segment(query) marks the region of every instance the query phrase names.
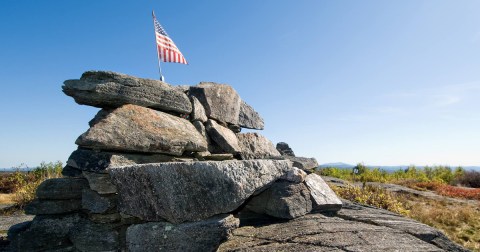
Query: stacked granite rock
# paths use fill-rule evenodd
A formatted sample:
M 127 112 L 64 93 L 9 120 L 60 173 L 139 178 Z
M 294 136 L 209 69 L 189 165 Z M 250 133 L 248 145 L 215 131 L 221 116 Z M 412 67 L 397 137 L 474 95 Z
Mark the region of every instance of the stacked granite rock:
M 36 215 L 32 222 L 19 224 L 9 230 L 12 251 L 120 251 L 214 251 L 240 223 L 239 216 L 245 211 L 279 218 L 292 219 L 312 212 L 337 211 L 341 208 L 341 202 L 321 178 L 309 171 L 319 165 L 312 159 L 295 157 L 291 149 L 283 156 L 267 138 L 257 133 L 240 133 L 241 128 L 262 130 L 264 121 L 255 110 L 240 98 L 236 91 L 229 85 L 203 82 L 195 86 L 171 86 L 161 81 L 138 78 L 112 72 L 88 71 L 80 79 L 64 81 L 63 92 L 74 98 L 77 103 L 102 108 L 89 123 L 90 128 L 75 141 L 79 147 L 70 156 L 63 171 L 64 178 L 50 179 L 41 184 L 36 193 L 36 198 L 24 211 Z M 283 150 L 286 144 L 282 143 L 278 149 Z

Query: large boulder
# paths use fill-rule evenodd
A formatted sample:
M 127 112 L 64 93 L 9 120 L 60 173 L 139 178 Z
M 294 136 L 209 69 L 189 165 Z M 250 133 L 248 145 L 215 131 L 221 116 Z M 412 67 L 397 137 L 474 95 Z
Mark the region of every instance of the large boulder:
M 107 114 L 99 113 L 101 119 L 77 139 L 76 144 L 80 146 L 93 149 L 155 153 L 161 153 L 181 156 L 184 151 L 203 151 L 207 150 L 207 144 L 204 138 L 200 135 L 192 124 L 187 120 L 165 113 L 134 105 L 125 105 L 114 110 Z
M 189 94 L 196 97 L 202 104 L 205 110 L 207 117 L 226 123 L 238 125 L 239 118 L 241 99 L 237 92 L 230 86 L 225 84 L 220 84 L 209 82 L 203 82 L 198 85 L 190 87 Z
M 236 153 L 241 151 L 236 135 L 229 129 L 220 125 L 214 120 L 209 119 L 205 124 L 208 135 L 224 152 L 231 153 Z M 210 147 L 210 149 L 214 149 L 214 147 Z
M 111 183 L 110 175 L 108 174 L 89 172 L 85 171 L 81 174 L 88 180 L 88 182 L 90 189 L 100 194 L 110 194 L 117 193 L 117 189 L 115 185 Z
M 305 179 L 305 184 L 310 191 L 311 198 L 313 203 L 313 211 L 318 212 L 335 212 L 341 209 L 342 203 L 335 193 L 324 181 L 321 177 L 313 173 L 308 175 Z
M 241 148 L 240 155 L 241 158 L 246 160 L 249 159 L 262 159 L 275 157 L 279 157 L 280 153 L 276 150 L 272 142 L 265 137 L 257 133 L 238 133 L 236 135 L 238 139 L 239 144 Z
M 246 206 L 250 210 L 258 213 L 265 214 L 278 218 L 291 219 L 299 217 L 309 213 L 312 209 L 312 202 L 310 198 L 310 193 L 306 186 L 302 183 L 294 183 L 286 181 L 278 181 L 269 188 L 260 194 L 252 198 Z
M 163 82 L 157 80 L 145 79 L 107 71 L 88 71 L 83 74 L 79 80 L 67 80 L 62 87 L 64 93 L 74 98 L 77 103 L 87 105 L 103 108 L 115 108 L 127 104 L 135 104 L 140 106 L 153 108 L 164 111 L 169 111 L 189 114 L 192 110 L 192 106 L 186 94 L 171 86 Z
M 167 222 L 151 222 L 143 224 L 133 225 L 128 228 L 126 236 L 127 250 L 132 252 L 139 251 L 177 251 L 181 252 L 186 251 L 216 251 L 221 242 L 227 239 L 233 230 L 239 226 L 239 221 L 231 215 L 220 215 L 201 221 L 184 223 L 175 225 Z
M 218 214 L 232 212 L 242 205 L 244 201 L 256 192 L 264 189 L 291 169 L 291 162 L 283 160 L 250 160 L 244 161 L 231 160 L 219 162 L 213 161 L 177 163 L 163 163 L 128 166 L 109 169 L 110 174 L 118 189 L 120 201 L 120 209 L 123 213 L 135 216 L 148 221 L 159 221 L 166 220 L 172 223 L 179 223 L 187 221 L 198 221 Z
M 263 130 L 264 128 L 264 122 L 263 118 L 259 115 L 259 113 L 255 111 L 252 107 L 242 100 L 240 107 L 239 117 L 238 124 L 240 127 L 252 129 L 256 129 Z

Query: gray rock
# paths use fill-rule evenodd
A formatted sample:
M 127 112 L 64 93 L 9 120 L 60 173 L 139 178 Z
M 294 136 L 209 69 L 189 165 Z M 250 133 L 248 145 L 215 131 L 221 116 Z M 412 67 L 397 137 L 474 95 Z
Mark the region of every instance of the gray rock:
M 342 205 L 341 201 L 333 191 L 324 181 L 321 177 L 313 173 L 308 175 L 305 179 L 305 184 L 310 191 L 311 197 L 313 204 L 313 211 L 318 212 L 335 212 L 341 209 Z
M 82 171 L 78 169 L 68 165 L 66 165 L 62 170 L 62 175 L 66 177 L 81 178 L 82 178 Z
M 107 214 L 89 214 L 89 220 L 93 221 L 92 222 L 105 224 L 112 223 L 120 222 L 121 220 L 121 215 L 118 213 L 109 213 Z
M 190 90 L 190 85 L 174 85 L 176 86 L 171 86 L 174 88 L 179 91 L 183 93 L 188 94 L 189 88 Z
M 293 168 L 285 174 L 285 175 L 281 177 L 281 179 L 292 182 L 296 183 L 300 183 L 304 181 L 307 176 L 307 173 L 300 169 L 295 167 L 291 167 Z
M 264 122 L 263 118 L 259 115 L 259 113 L 255 111 L 252 107 L 242 100 L 240 107 L 239 118 L 239 119 L 238 123 L 240 127 L 252 129 L 256 129 L 263 130 L 264 128 Z
M 269 188 L 260 194 L 251 199 L 246 206 L 250 210 L 258 213 L 265 214 L 278 218 L 291 219 L 299 217 L 309 213 L 312 209 L 312 202 L 310 198 L 310 193 L 305 185 L 301 183 L 299 184 L 286 181 L 277 181 Z
M 215 121 L 211 119 L 206 122 L 205 126 L 209 136 L 224 152 L 231 153 L 236 153 L 241 151 L 236 135 L 229 129 L 220 125 Z
M 99 173 L 106 173 L 105 169 L 111 167 L 127 165 L 150 163 L 181 161 L 174 156 L 159 154 L 145 154 L 123 153 L 115 152 L 97 151 L 89 149 L 84 149 L 80 148 L 71 153 L 67 161 L 67 166 L 63 169 L 75 170 L 75 174 L 82 171 L 87 171 Z
M 249 226 L 241 227 L 233 231 L 232 235 L 227 242 L 223 243 L 218 249 L 219 252 L 234 251 L 244 252 L 249 251 L 259 252 L 264 251 L 336 251 L 340 252 L 347 251 L 445 251 L 442 247 L 430 243 L 416 237 L 406 232 L 390 228 L 369 223 L 364 223 L 336 217 L 329 217 L 319 214 L 307 214 L 307 215 L 291 220 L 287 222 L 283 221 L 255 227 Z M 450 250 L 446 251 L 467 251 L 458 249 Z M 455 244 L 447 239 L 450 244 Z M 408 218 L 402 218 L 404 221 Z
M 7 237 L 10 242 L 9 247 L 11 249 L 6 251 L 17 251 L 18 249 L 18 242 L 17 244 L 19 234 L 20 234 L 26 231 L 31 225 L 32 221 L 30 220 L 18 223 L 13 225 L 8 228 Z M 0 251 L 2 248 L 2 246 L 0 246 Z M 6 230 L 2 228 L 1 230 Z
M 42 200 L 36 199 L 26 205 L 25 210 L 24 208 L 26 214 L 36 215 L 55 214 L 60 214 L 69 213 L 77 211 L 81 209 L 81 199 L 59 200 Z
M 116 210 L 117 202 L 117 195 L 113 194 L 114 195 L 101 195 L 94 191 L 90 189 L 84 189 L 82 196 L 82 208 L 87 210 L 91 213 L 99 214 L 104 213 L 111 212 L 111 210 Z
M 95 223 L 85 219 L 84 219 L 76 225 L 72 230 L 69 237 L 71 241 L 76 248 L 81 251 L 119 251 L 120 247 L 119 237 L 119 233 L 116 229 L 116 226 Z
M 240 133 L 236 134 L 241 150 L 239 154 L 241 158 L 245 160 L 250 159 L 262 159 L 275 157 L 279 157 L 280 153 L 276 150 L 272 142 L 265 137 L 257 133 Z
M 199 121 L 203 123 L 207 121 L 208 119 L 206 115 L 205 110 L 203 106 L 197 98 L 193 96 L 190 96 L 190 99 L 193 107 L 192 112 L 190 116 L 190 120 L 193 121 Z
M 196 97 L 202 104 L 205 110 L 207 117 L 210 118 L 215 119 L 221 122 L 233 124 L 238 125 L 239 116 L 241 99 L 235 90 L 231 86 L 224 84 L 219 84 L 208 82 L 203 82 L 198 85 L 190 87 L 189 94 Z
M 196 131 L 194 126 L 187 120 L 161 112 L 146 108 L 134 105 L 125 105 L 114 110 L 102 119 L 77 139 L 76 144 L 80 146 L 93 149 L 140 152 L 151 153 L 162 153 L 180 156 L 185 151 L 205 151 L 207 148 L 207 144 L 204 138 Z
M 241 127 L 237 125 L 228 124 L 227 127 L 228 128 L 233 132 L 236 133 L 240 133 L 241 131 Z
M 287 160 L 291 160 L 293 162 L 293 166 L 303 170 L 306 171 L 311 171 L 311 170 L 316 168 L 319 166 L 317 161 L 315 158 L 297 157 L 288 156 L 284 156 Z
M 82 178 L 55 178 L 53 179 L 48 179 L 41 183 L 38 187 L 36 191 L 36 198 L 44 200 L 55 200 L 76 199 L 80 199 L 82 196 L 82 189 L 88 187 L 88 181 Z
M 276 148 L 282 156 L 290 156 L 295 157 L 295 155 L 293 151 L 289 146 L 287 143 L 283 142 L 279 142 L 278 144 L 277 142 Z
M 117 189 L 115 185 L 111 182 L 110 175 L 108 174 L 102 174 L 84 171 L 83 173 L 85 178 L 88 180 L 90 189 L 100 194 L 112 194 L 117 192 Z
M 43 251 L 47 250 L 51 251 L 56 250 L 60 250 L 71 246 L 71 243 L 68 238 L 68 235 L 72 228 L 79 222 L 80 218 L 78 214 L 71 214 L 67 215 L 53 215 L 55 216 L 42 215 L 36 216 L 28 227 L 17 234 L 12 241 L 13 251 Z
M 120 205 L 120 212 L 138 217 L 144 220 L 151 221 L 167 220 L 172 223 L 179 223 L 187 221 L 198 221 L 218 214 L 231 212 L 238 208 L 245 200 L 257 191 L 263 190 L 280 177 L 291 168 L 291 163 L 283 160 L 259 160 L 237 161 L 232 160 L 219 162 L 212 161 L 202 162 L 174 163 L 166 163 L 139 165 L 109 169 L 110 174 L 119 191 Z
M 211 154 L 207 156 L 203 157 L 206 159 L 204 160 L 218 161 L 233 160 L 234 158 L 235 157 L 231 154 L 227 153 L 228 154 Z
M 67 80 L 62 87 L 64 93 L 74 98 L 77 103 L 87 105 L 103 108 L 115 108 L 127 104 L 133 104 L 145 107 L 153 108 L 164 111 L 170 111 L 189 114 L 192 110 L 191 104 L 186 94 L 163 82 L 156 80 L 144 79 L 112 72 L 98 71 L 89 71 L 84 73 L 79 80 Z
M 238 227 L 239 221 L 231 215 L 220 215 L 201 221 L 184 223 L 175 225 L 167 222 L 152 222 L 143 224 L 133 225 L 128 228 L 126 237 L 127 243 L 127 250 L 132 252 L 139 251 L 177 251 L 181 252 L 194 251 L 216 251 L 221 242 L 227 239 L 233 230 Z

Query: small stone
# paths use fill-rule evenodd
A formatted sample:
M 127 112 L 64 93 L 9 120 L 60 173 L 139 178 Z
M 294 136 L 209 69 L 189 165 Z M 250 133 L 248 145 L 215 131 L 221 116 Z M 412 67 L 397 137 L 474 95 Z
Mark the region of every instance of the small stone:
M 306 171 L 312 171 L 310 170 L 315 169 L 319 166 L 317 160 L 314 158 L 296 157 L 288 156 L 284 156 L 284 158 L 285 158 L 292 161 L 293 162 L 293 166 L 303 170 Z
M 280 178 L 294 183 L 302 183 L 305 179 L 307 175 L 307 173 L 300 169 L 295 167 L 292 167 L 292 169 L 288 171 L 285 175 Z
M 139 78 L 118 73 L 103 71 L 88 71 L 83 74 L 79 80 L 67 80 L 62 87 L 64 93 L 69 96 L 73 97 L 77 103 L 87 105 L 103 108 L 115 108 L 127 104 L 131 104 L 158 109 L 164 111 L 170 111 L 180 113 L 190 113 L 192 110 L 191 104 L 186 94 L 173 87 L 166 83 L 156 80 Z
M 31 202 L 27 204 L 24 210 L 26 214 L 35 215 L 56 214 L 60 214 L 69 213 L 77 211 L 81 209 L 81 199 L 59 200 L 42 200 L 36 199 Z
M 193 109 L 191 115 L 190 114 L 191 119 L 189 120 L 194 121 L 199 121 L 203 123 L 207 121 L 208 119 L 205 113 L 205 110 L 203 106 L 197 98 L 193 96 L 190 96 L 190 98 L 192 105 Z
M 117 189 L 115 185 L 111 182 L 110 175 L 108 174 L 104 174 L 89 172 L 84 171 L 83 174 L 84 176 L 88 181 L 90 189 L 91 189 L 95 191 L 100 194 L 112 194 L 117 192 Z
M 212 154 L 208 156 L 205 157 L 206 160 L 217 161 L 233 160 L 234 159 L 233 154 L 228 153 L 226 154 Z
M 87 210 L 91 213 L 99 214 L 106 213 L 116 208 L 117 204 L 117 195 L 113 194 L 114 195 L 101 195 L 94 191 L 90 189 L 84 189 L 82 196 L 82 208 Z
M 206 129 L 211 139 L 224 151 L 228 153 L 236 153 L 241 151 L 236 135 L 229 129 L 220 125 L 215 121 L 211 119 L 206 122 Z
M 280 153 L 274 147 L 272 142 L 265 137 L 257 133 L 240 133 L 236 134 L 241 150 L 239 154 L 241 158 L 245 160 L 252 159 L 266 159 L 274 157 L 280 157 Z
M 48 179 L 41 183 L 38 187 L 36 191 L 36 195 L 38 199 L 47 200 L 54 200 L 77 199 L 81 199 L 83 187 L 84 188 L 88 187 L 88 181 L 82 178 L 55 178 L 53 179 Z
M 240 107 L 239 118 L 238 122 L 239 126 L 245 128 L 263 130 L 264 128 L 264 121 L 263 119 L 252 107 L 242 100 Z
M 342 208 L 342 202 L 328 185 L 324 181 L 321 177 L 316 174 L 312 173 L 307 176 L 304 183 L 310 191 L 311 198 L 313 203 L 313 211 L 318 212 L 336 212 Z
M 293 151 L 289 146 L 287 143 L 283 142 L 279 142 L 278 144 L 277 142 L 276 148 L 282 156 L 290 156 L 295 157 L 295 155 Z
M 299 184 L 286 181 L 277 181 L 273 185 L 263 192 L 251 199 L 246 206 L 248 209 L 257 213 L 266 214 L 274 217 L 286 219 L 293 219 L 304 215 L 308 213 L 312 210 L 312 202 L 310 198 L 310 193 L 305 185 L 301 183 Z
M 196 131 L 194 126 L 187 120 L 166 113 L 143 107 L 128 104 L 118 108 L 106 114 L 100 112 L 98 122 L 78 138 L 75 143 L 80 146 L 85 148 L 112 151 L 136 152 L 149 153 L 159 153 L 171 155 L 180 156 L 186 151 L 203 151 L 207 150 L 207 143 L 203 137 Z
M 112 213 L 108 214 L 91 214 L 90 213 L 89 218 L 92 222 L 105 224 L 109 223 L 113 223 L 120 222 L 121 220 L 121 215 L 118 213 Z
M 200 101 L 204 108 L 208 118 L 211 118 L 221 122 L 238 125 L 241 99 L 236 91 L 232 87 L 228 85 L 209 82 L 203 82 L 198 85 L 190 87 L 189 94 L 196 97 Z
M 126 238 L 128 251 L 136 252 L 151 251 L 216 251 L 220 244 L 227 239 L 233 230 L 239 226 L 239 220 L 230 215 L 220 215 L 208 219 L 195 222 L 182 223 L 177 225 L 166 222 L 151 222 L 143 224 L 133 225 L 128 228 Z

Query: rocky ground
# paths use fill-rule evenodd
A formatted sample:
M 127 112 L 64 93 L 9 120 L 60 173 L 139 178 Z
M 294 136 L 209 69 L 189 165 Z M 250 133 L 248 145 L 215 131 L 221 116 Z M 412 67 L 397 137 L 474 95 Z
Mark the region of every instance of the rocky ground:
M 219 251 L 468 251 L 452 242 L 436 229 L 388 211 L 344 201 L 343 208 L 336 215 L 330 216 L 319 214 L 309 214 L 296 219 L 284 222 L 277 222 L 260 218 L 255 220 L 251 218 L 240 218 L 244 225 L 234 231 L 232 237 L 220 246 Z

